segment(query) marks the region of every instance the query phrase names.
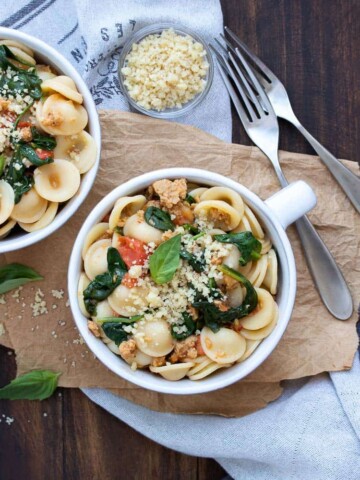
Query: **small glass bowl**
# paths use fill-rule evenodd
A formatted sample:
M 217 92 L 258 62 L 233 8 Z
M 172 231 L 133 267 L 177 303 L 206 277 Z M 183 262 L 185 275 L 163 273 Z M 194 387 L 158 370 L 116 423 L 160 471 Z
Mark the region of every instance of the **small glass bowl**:
M 125 44 L 122 50 L 118 66 L 118 74 L 122 92 L 132 108 L 146 115 L 157 118 L 170 119 L 181 116 L 191 111 L 203 101 L 210 89 L 213 80 L 214 70 L 214 65 L 211 53 L 209 48 L 205 41 L 195 33 L 186 27 L 170 23 L 160 23 L 145 27 L 136 32 Z M 180 108 L 170 108 L 160 111 L 152 109 L 146 109 L 138 104 L 131 98 L 127 89 L 124 83 L 125 78 L 121 71 L 125 64 L 125 60 L 133 45 L 139 42 L 146 37 L 152 34 L 161 34 L 164 30 L 172 28 L 177 34 L 185 36 L 188 35 L 201 44 L 206 52 L 206 57 L 209 67 L 205 79 L 206 84 L 204 90 L 195 96 Z

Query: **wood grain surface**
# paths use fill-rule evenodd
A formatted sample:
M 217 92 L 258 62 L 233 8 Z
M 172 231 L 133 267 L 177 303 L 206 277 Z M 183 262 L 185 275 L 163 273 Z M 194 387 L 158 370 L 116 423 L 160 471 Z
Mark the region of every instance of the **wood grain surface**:
M 237 33 L 268 65 L 286 85 L 295 111 L 305 127 L 338 157 L 359 160 L 360 132 L 360 98 L 358 84 L 360 76 L 360 2 L 356 0 L 222 0 L 224 23 Z M 42 402 L 0 402 L 0 480 L 56 480 L 100 479 L 219 480 L 226 474 L 215 461 L 182 455 L 162 447 L 147 439 L 90 402 L 80 391 L 59 389 L 52 398 Z M 295 130 L 284 123 L 281 127 L 280 148 L 312 154 L 311 148 Z M 0 348 L 0 385 L 4 385 L 15 376 L 15 359 L 11 352 Z M 233 132 L 234 143 L 250 144 L 234 115 Z M 6 416 L 15 419 L 11 425 L 6 424 Z

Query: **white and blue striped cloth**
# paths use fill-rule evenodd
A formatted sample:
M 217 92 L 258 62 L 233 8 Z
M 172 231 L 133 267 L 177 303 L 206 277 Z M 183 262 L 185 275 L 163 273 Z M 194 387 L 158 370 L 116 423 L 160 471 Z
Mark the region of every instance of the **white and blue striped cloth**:
M 102 389 L 84 389 L 87 396 L 114 415 L 148 437 L 170 448 L 192 455 L 215 458 L 235 479 L 264 480 L 360 480 L 360 366 L 357 354 L 353 370 L 346 372 L 320 375 L 307 381 L 287 382 L 283 396 L 265 409 L 241 419 L 230 419 L 201 415 L 178 415 L 153 412 L 129 402 Z M 0 22 L 3 26 L 19 29 L 43 39 L 59 50 L 79 69 L 89 86 L 99 108 L 127 109 L 121 94 L 116 72 L 117 62 L 122 44 L 131 32 L 148 24 L 164 21 L 174 21 L 192 28 L 209 40 L 222 30 L 222 15 L 219 0 L 103 0 L 99 2 L 87 0 L 17 0 L 2 0 Z M 229 100 L 222 84 L 216 74 L 212 90 L 200 109 L 181 119 L 182 122 L 194 125 L 226 141 L 231 140 L 231 121 Z

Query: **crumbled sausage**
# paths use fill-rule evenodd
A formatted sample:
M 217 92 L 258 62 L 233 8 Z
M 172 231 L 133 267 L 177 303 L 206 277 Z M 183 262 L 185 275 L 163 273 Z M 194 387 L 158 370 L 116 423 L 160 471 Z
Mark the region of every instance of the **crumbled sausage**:
M 182 341 L 176 342 L 174 350 L 172 354 L 169 359 L 171 363 L 176 363 L 179 361 L 185 361 L 194 359 L 198 356 L 198 352 L 196 346 L 196 342 L 197 340 L 195 334 Z
M 173 181 L 167 179 L 163 179 L 155 182 L 152 186 L 155 193 L 159 196 L 161 205 L 170 210 L 174 205 L 178 204 L 181 200 L 185 199 L 187 191 L 187 185 L 185 179 L 177 179 Z
M 8 108 L 11 102 L 10 101 L 0 97 L 0 112 L 2 111 L 6 111 Z
M 30 142 L 32 140 L 32 136 L 31 129 L 30 127 L 24 127 L 20 129 L 20 135 L 22 140 L 26 142 Z
M 88 328 L 90 331 L 96 338 L 100 338 L 101 336 L 101 332 L 99 326 L 93 321 L 89 320 L 87 323 Z
M 137 348 L 135 340 L 131 339 L 120 343 L 119 347 L 119 351 L 120 355 L 125 361 L 129 363 L 133 361 L 134 361 Z
M 171 213 L 171 214 L 175 215 L 175 217 L 173 221 L 176 225 L 182 225 L 190 223 L 193 223 L 194 219 L 194 215 L 193 211 L 190 206 L 181 202 L 175 205 L 170 209 Z
M 166 362 L 166 360 L 165 356 L 161 356 L 163 357 L 154 357 L 151 362 L 151 366 L 158 367 L 165 366 Z

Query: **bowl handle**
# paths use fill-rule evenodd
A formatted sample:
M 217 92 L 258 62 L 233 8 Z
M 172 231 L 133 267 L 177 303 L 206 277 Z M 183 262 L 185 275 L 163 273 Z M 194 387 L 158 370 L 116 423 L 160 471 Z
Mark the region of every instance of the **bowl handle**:
M 291 224 L 312 209 L 317 203 L 316 195 L 312 189 L 306 182 L 300 180 L 290 184 L 270 197 L 264 203 L 269 207 L 280 222 L 284 229 L 285 229 Z

